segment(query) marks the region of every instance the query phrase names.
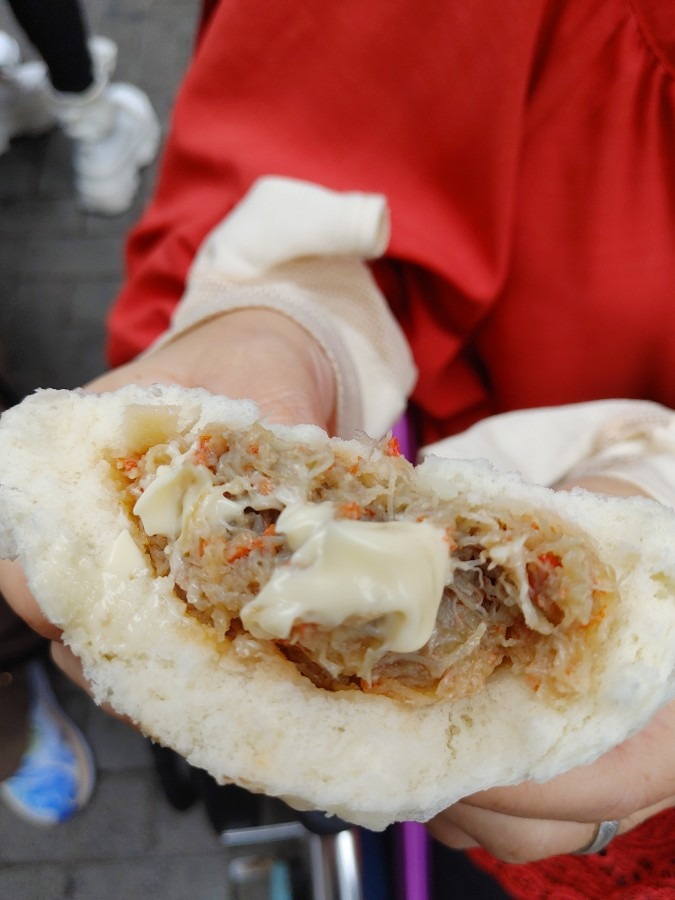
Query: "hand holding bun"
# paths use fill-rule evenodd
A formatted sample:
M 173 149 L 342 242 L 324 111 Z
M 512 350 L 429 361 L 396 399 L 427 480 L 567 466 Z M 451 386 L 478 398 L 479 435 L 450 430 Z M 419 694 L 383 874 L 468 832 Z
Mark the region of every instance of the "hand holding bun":
M 218 777 L 378 829 L 397 819 L 427 820 L 461 798 L 489 787 L 550 778 L 594 759 L 638 730 L 674 694 L 675 568 L 671 552 L 675 513 L 645 499 L 614 500 L 585 493 L 560 494 L 496 472 L 484 463 L 430 458 L 416 470 L 397 455 L 395 445 L 331 439 L 318 427 L 267 425 L 254 405 L 183 388 L 153 386 L 100 394 L 41 392 L 2 418 L 0 449 L 5 465 L 0 492 L 6 515 L 0 550 L 21 559 L 42 609 L 83 662 L 96 697 Z M 336 583 L 345 588 L 329 603 L 321 602 Z

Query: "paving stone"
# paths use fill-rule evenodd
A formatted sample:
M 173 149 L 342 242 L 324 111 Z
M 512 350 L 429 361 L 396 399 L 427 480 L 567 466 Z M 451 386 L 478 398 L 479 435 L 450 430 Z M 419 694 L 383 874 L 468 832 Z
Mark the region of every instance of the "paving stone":
M 10 900 L 64 900 L 71 895 L 72 879 L 67 870 L 54 865 L 20 866 L 0 866 L 0 897 Z
M 72 146 L 70 140 L 58 129 L 45 139 L 38 190 L 40 199 L 48 206 L 55 201 L 67 199 L 73 202 L 74 188 L 74 178 L 72 164 Z
M 180 857 L 163 858 L 160 865 L 153 859 L 144 858 L 95 864 L 85 864 L 79 867 L 70 885 L 69 900 L 148 900 L 214 900 L 227 900 L 225 889 L 226 868 L 223 856 L 190 856 L 182 853 Z
M 92 716 L 96 714 L 105 715 L 94 703 L 90 696 L 58 670 L 51 666 L 49 667 L 50 679 L 56 695 L 61 705 L 75 723 L 83 732 L 88 733 Z
M 120 278 L 108 280 L 101 278 L 93 280 L 86 280 L 82 277 L 72 288 L 68 305 L 70 321 L 78 327 L 93 329 L 97 335 L 100 329 L 104 328 L 106 315 L 119 289 L 120 283 Z
M 138 193 L 130 209 L 125 213 L 115 216 L 104 216 L 79 213 L 80 221 L 83 228 L 83 233 L 91 237 L 114 236 L 121 236 L 123 240 L 121 246 L 123 251 L 125 239 L 133 226 L 137 223 L 151 196 L 155 180 L 155 168 L 150 168 L 141 173 L 141 181 Z
M 86 0 L 86 3 L 81 3 L 81 7 L 86 21 L 90 30 L 94 33 L 100 33 L 105 26 L 105 10 L 109 3 L 109 0 Z
M 49 137 L 44 138 L 18 139 L 12 142 L 8 151 L 0 157 L 0 200 L 3 204 L 8 201 L 26 198 L 32 199 L 38 196 L 39 186 L 44 164 L 44 159 L 48 149 Z
M 178 811 L 172 808 L 161 794 L 157 796 L 157 811 L 153 818 L 154 828 L 154 852 L 162 855 L 203 853 L 207 851 L 219 855 L 223 854 L 219 838 L 208 821 L 204 806 L 199 802 L 186 811 Z
M 93 705 L 89 713 L 85 731 L 95 756 L 98 770 L 103 771 L 119 772 L 131 769 L 147 769 L 152 761 L 149 740 L 127 724 L 111 716 Z
M 60 200 L 54 199 L 47 204 L 37 196 L 33 199 L 21 196 L 2 200 L 0 204 L 0 237 L 3 241 L 12 242 L 22 241 L 31 236 L 36 237 L 58 236 L 62 237 L 83 236 L 87 234 L 88 216 L 84 216 L 75 206 L 70 195 Z
M 44 862 L 106 859 L 138 856 L 151 851 L 153 798 L 154 786 L 145 772 L 127 772 L 123 773 L 99 773 L 94 800 L 84 811 L 70 821 L 50 829 L 39 829 L 19 819 L 4 806 L 0 806 L 0 862 Z
M 186 4 L 176 4 L 171 7 L 176 13 L 172 18 L 167 17 L 156 23 L 152 29 L 146 29 L 142 51 L 144 67 L 144 83 L 148 91 L 160 102 L 164 99 L 168 100 L 171 107 L 176 92 L 163 90 L 161 86 L 175 81 L 175 72 L 182 72 L 187 68 L 197 27 L 198 17 L 193 6 L 187 15 L 183 9 Z M 163 116 L 169 112 L 168 108 L 161 108 L 160 112 Z
M 104 316 L 117 284 L 109 281 L 87 288 L 86 284 L 60 283 L 45 284 L 39 280 L 29 284 L 24 281 L 13 284 L 7 295 L 7 302 L 0 307 L 0 335 L 4 336 L 6 365 L 10 380 L 24 393 L 37 387 L 73 388 L 84 383 L 102 372 L 105 368 L 104 351 Z M 97 307 L 98 315 L 94 315 L 93 306 Z
M 20 271 L 22 280 L 27 283 L 35 282 L 91 280 L 97 277 L 113 278 L 121 274 L 123 236 L 109 237 L 77 237 L 70 238 L 57 235 L 50 238 L 30 237 L 12 246 L 0 245 L 0 271 Z

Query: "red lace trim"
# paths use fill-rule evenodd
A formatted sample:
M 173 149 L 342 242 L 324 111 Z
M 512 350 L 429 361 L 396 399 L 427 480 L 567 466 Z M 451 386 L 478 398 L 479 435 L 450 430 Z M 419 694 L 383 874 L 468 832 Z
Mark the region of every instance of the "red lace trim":
M 612 898 L 618 900 L 662 900 L 675 897 L 675 808 L 662 812 L 625 835 L 615 839 L 603 853 L 589 856 L 558 856 L 535 863 L 517 865 L 500 862 L 483 850 L 470 851 L 469 855 L 479 867 L 494 877 L 513 898 L 525 900 L 593 900 L 597 898 Z

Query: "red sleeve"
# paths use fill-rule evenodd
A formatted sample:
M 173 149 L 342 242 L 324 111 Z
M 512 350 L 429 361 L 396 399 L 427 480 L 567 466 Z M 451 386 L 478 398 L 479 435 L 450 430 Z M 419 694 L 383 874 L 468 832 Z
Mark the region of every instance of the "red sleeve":
M 491 301 L 505 270 L 524 105 L 544 0 L 474 0 L 440 5 L 432 0 L 394 0 L 387 4 L 363 4 L 361 0 L 247 3 L 222 0 L 213 13 L 178 98 L 155 197 L 127 244 L 128 279 L 110 315 L 110 361 L 117 365 L 139 353 L 165 328 L 184 287 L 186 273 L 202 239 L 261 174 L 280 174 L 312 181 L 337 189 L 382 192 L 389 198 L 393 223 L 390 262 L 379 272 L 417 353 L 433 353 L 436 367 L 445 366 Z M 435 306 L 436 278 L 455 287 L 457 306 Z M 467 373 L 470 387 L 479 398 L 480 384 Z
M 500 861 L 482 849 L 468 852 L 475 863 L 498 881 L 513 900 L 532 900 L 536 898 L 560 898 L 566 900 L 587 900 L 591 898 L 613 898 L 617 900 L 667 900 L 675 895 L 675 868 L 673 864 L 673 835 L 675 827 L 675 809 L 670 808 L 647 820 L 638 827 L 614 840 L 603 853 L 587 855 L 570 854 L 548 858 L 534 863 L 516 865 Z

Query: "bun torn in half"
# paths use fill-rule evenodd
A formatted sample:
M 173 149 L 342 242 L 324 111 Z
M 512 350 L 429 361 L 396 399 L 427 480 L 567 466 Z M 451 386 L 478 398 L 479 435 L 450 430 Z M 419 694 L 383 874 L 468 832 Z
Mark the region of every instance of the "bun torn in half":
M 0 419 L 0 556 L 19 559 L 46 618 L 63 630 L 64 640 L 81 659 L 97 700 L 131 718 L 147 734 L 222 780 L 282 798 L 298 808 L 318 808 L 376 830 L 398 820 L 424 820 L 476 790 L 528 780 L 545 780 L 594 759 L 641 728 L 675 692 L 675 513 L 653 501 L 553 491 L 494 470 L 486 462 L 429 458 L 416 468 L 399 455 L 395 441 L 341 441 L 312 426 L 266 425 L 252 402 L 227 400 L 199 389 L 156 386 L 98 395 L 77 391 L 39 391 Z

